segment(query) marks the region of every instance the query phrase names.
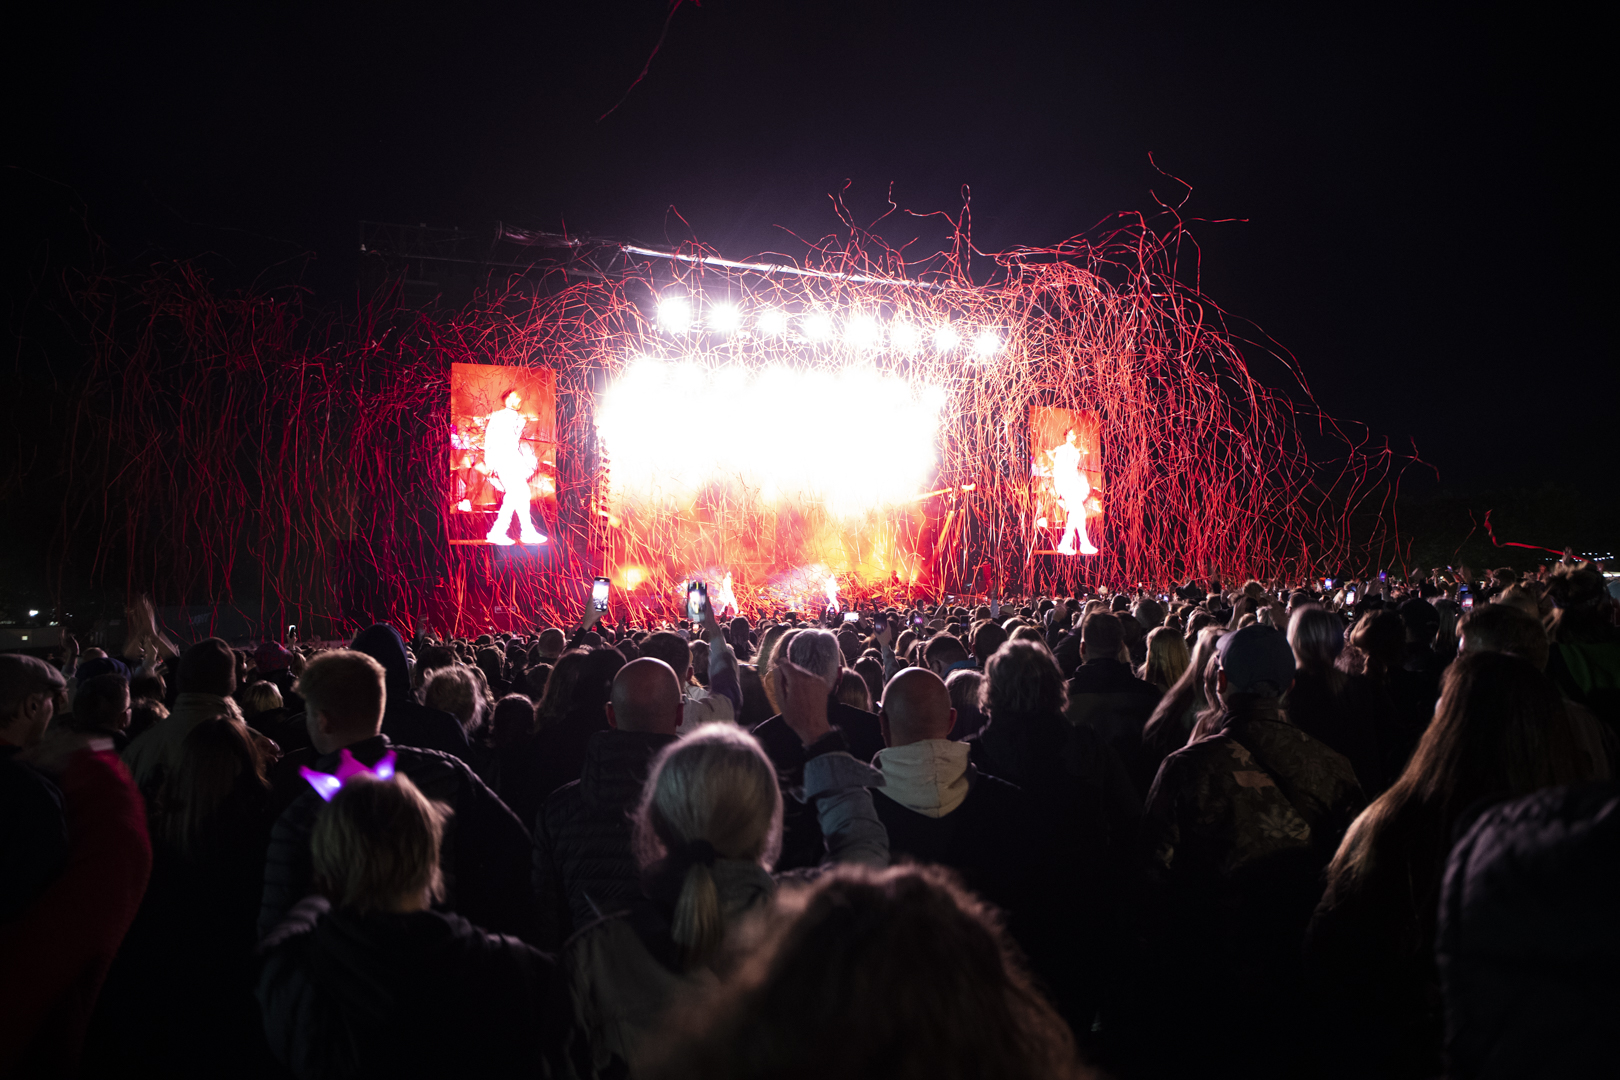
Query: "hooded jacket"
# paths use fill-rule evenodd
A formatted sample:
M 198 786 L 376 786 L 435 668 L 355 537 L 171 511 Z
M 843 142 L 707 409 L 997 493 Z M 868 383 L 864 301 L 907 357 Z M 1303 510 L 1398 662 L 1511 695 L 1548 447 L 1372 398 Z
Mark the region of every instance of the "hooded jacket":
M 574 930 L 618 909 L 640 892 L 640 872 L 632 850 L 631 814 L 639 801 L 652 757 L 675 739 L 671 735 L 611 730 L 595 733 L 588 744 L 581 778 L 558 789 L 548 798 L 536 817 L 533 835 L 533 886 L 540 905 L 541 943 L 549 947 L 566 939 Z
M 971 746 L 947 740 L 925 740 L 880 751 L 873 763 L 883 773 L 884 785 L 874 789 L 873 804 L 888 833 L 891 855 L 897 860 L 939 864 L 954 870 L 968 888 L 1006 913 L 1008 929 L 1032 963 L 1061 1012 L 1087 1024 L 1097 1005 L 1103 967 L 1102 940 L 1090 928 L 1106 924 L 1099 914 L 1101 897 L 1092 893 L 1062 844 L 1053 840 L 1062 830 L 1024 791 L 1002 779 L 982 773 L 970 761 Z
M 392 742 L 399 745 L 439 751 L 466 760 L 469 753 L 469 744 L 461 724 L 449 713 L 419 704 L 415 699 L 403 640 L 394 628 L 385 624 L 376 624 L 359 633 L 350 647 L 373 658 L 385 669 L 386 700 L 382 731 Z
M 545 1076 L 546 1031 L 555 1025 L 552 958 L 512 938 L 486 933 L 456 915 L 427 911 L 401 914 L 334 912 L 324 898 L 312 897 L 300 903 L 264 942 L 258 994 L 271 1051 L 300 1078 L 492 1076 Z

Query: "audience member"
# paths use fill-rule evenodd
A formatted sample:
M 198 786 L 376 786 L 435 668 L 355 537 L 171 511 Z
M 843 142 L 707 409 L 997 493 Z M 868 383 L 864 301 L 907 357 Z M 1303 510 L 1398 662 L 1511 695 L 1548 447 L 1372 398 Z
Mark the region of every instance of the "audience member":
M 265 1033 L 275 1056 L 299 1078 L 348 1076 L 546 1076 L 547 1032 L 559 1025 L 564 1007 L 553 996 L 552 958 L 513 938 L 487 933 L 461 916 L 432 909 L 445 890 L 440 870 L 449 808 L 430 800 L 402 770 L 390 779 L 353 775 L 317 812 L 309 838 L 311 868 L 321 894 L 301 900 L 265 938 L 259 992 Z
M 1330 1038 L 1336 1040 L 1330 1070 L 1343 1075 L 1428 1076 L 1439 1072 L 1442 1029 L 1438 979 L 1434 956 L 1435 923 L 1445 859 L 1461 816 L 1477 803 L 1522 796 L 1548 786 L 1584 781 L 1564 708 L 1555 689 L 1528 661 L 1504 654 L 1480 653 L 1459 657 L 1447 671 L 1442 696 L 1433 720 L 1400 778 L 1356 822 L 1328 868 L 1327 887 L 1307 935 L 1308 958 Z
M 459 758 L 433 750 L 396 746 L 382 733 L 385 670 L 372 657 L 356 651 L 338 650 L 316 656 L 300 677 L 298 689 L 305 699 L 310 738 L 318 755 L 312 769 L 332 776 L 349 757 L 369 768 L 393 752 L 398 772 L 410 778 L 428 797 L 452 809 L 445 900 L 447 907 L 496 931 L 533 937 L 535 912 L 528 872 L 530 836 L 514 815 Z M 278 818 L 271 833 L 258 926 L 261 935 L 268 933 L 315 887 L 308 840 L 324 801 L 314 788 L 300 795 Z
M 386 624 L 376 624 L 360 632 L 353 641 L 352 650 L 370 656 L 386 672 L 386 696 L 382 734 L 399 745 L 447 753 L 465 760 L 470 751 L 464 727 L 448 712 L 420 704 L 414 695 L 403 640 L 394 628 Z M 306 704 L 306 726 L 309 718 Z
M 784 1077 L 838 1077 L 853 1080 L 973 1080 L 984 1076 L 1016 1080 L 1074 1080 L 1090 1074 L 1077 1063 L 1072 1035 L 1032 983 L 994 912 L 936 868 L 897 867 L 883 872 L 844 868 L 829 873 L 808 889 L 784 891 L 760 943 L 726 982 L 686 1003 L 649 1047 L 636 1075 L 653 1080 L 761 1080 Z
M 1140 797 L 1144 799 L 1153 779 L 1156 764 L 1143 749 L 1143 732 L 1162 695 L 1160 691 L 1133 675 L 1130 664 L 1121 659 L 1126 647 L 1120 617 L 1099 611 L 1085 618 L 1081 631 L 1082 662 L 1067 685 L 1067 717 L 1070 723 L 1094 730 L 1120 758 Z
M 548 797 L 533 823 L 533 886 L 540 905 L 540 943 L 555 949 L 576 930 L 616 910 L 639 894 L 639 868 L 632 849 L 630 813 L 639 802 L 651 760 L 676 738 L 685 706 L 678 681 L 667 663 L 649 655 L 626 664 L 615 676 L 607 712 L 609 729 L 595 733 L 589 742 L 581 778 L 559 788 Z

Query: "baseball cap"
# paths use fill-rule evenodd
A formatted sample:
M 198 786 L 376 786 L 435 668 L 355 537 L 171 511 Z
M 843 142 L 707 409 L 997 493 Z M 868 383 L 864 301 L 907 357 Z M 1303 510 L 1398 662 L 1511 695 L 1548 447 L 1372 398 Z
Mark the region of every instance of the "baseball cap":
M 1254 692 L 1260 690 L 1263 684 L 1268 684 L 1279 694 L 1286 690 L 1294 681 L 1296 662 L 1292 649 L 1283 633 L 1271 627 L 1256 623 L 1225 635 L 1218 641 L 1217 652 L 1221 669 L 1226 673 L 1228 692 Z

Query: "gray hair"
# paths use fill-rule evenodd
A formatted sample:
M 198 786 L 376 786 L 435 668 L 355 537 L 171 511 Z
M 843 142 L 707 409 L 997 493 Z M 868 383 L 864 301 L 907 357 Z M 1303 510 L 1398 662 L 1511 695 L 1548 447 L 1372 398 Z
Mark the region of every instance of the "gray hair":
M 795 636 L 789 646 L 788 659 L 795 664 L 820 676 L 827 684 L 830 692 L 837 687 L 843 662 L 843 656 L 835 635 L 826 629 L 804 630 Z
M 1344 625 L 1340 617 L 1314 603 L 1299 606 L 1290 617 L 1287 636 L 1299 666 L 1311 671 L 1320 671 L 1331 668 L 1344 647 Z

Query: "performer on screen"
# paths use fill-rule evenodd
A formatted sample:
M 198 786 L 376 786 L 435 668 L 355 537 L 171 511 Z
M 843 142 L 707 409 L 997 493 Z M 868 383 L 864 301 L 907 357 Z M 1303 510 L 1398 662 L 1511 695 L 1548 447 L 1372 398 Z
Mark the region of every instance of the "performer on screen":
M 1086 555 L 1098 554 L 1098 549 L 1090 542 L 1085 529 L 1085 503 L 1091 492 L 1090 484 L 1080 468 L 1080 451 L 1076 444 L 1076 431 L 1072 427 L 1065 430 L 1064 444 L 1049 451 L 1053 464 L 1053 489 L 1065 512 L 1066 519 L 1063 537 L 1057 548 L 1058 552 L 1065 555 L 1081 554 Z
M 522 443 L 522 434 L 528 418 L 519 412 L 521 397 L 514 387 L 502 393 L 503 408 L 489 416 L 484 435 L 484 457 L 495 483 L 504 492 L 494 525 L 486 538 L 490 543 L 507 546 L 515 543 L 508 534 L 513 516 L 519 521 L 521 543 L 530 545 L 546 543 L 547 538 L 535 528 L 531 517 L 529 479 L 536 470 L 538 463 L 534 453 Z

